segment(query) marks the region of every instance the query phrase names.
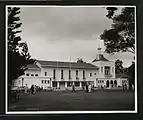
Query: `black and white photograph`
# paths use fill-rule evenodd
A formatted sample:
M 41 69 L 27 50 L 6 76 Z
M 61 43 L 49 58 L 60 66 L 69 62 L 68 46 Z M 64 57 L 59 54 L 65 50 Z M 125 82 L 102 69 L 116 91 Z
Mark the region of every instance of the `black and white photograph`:
M 38 114 L 61 113 L 137 113 L 137 75 L 136 71 L 137 67 L 136 63 L 137 59 L 136 42 L 136 6 L 67 6 L 45 5 L 41 6 L 39 5 L 35 6 L 25 5 L 7 5 L 5 9 L 6 15 L 6 61 L 6 100 L 6 114 Z

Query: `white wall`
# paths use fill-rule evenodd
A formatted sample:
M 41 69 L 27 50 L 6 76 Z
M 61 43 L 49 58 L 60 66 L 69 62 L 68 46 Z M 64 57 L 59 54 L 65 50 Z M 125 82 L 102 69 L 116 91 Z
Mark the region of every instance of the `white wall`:
M 53 78 L 53 70 L 55 69 L 56 71 L 56 80 L 61 80 L 61 70 L 63 70 L 63 76 L 64 80 L 67 80 L 65 81 L 69 80 L 69 68 L 51 68 L 45 67 L 46 68 L 42 69 L 41 74 L 41 76 L 45 76 L 46 78 L 45 73 L 46 71 L 47 73 L 47 77 Z M 89 80 L 94 79 L 97 77 L 97 73 L 98 74 L 96 69 L 78 69 L 72 68 L 71 71 L 71 76 L 72 80 L 76 80 L 76 70 L 78 70 L 78 76 L 79 80 L 83 80 L 83 70 L 85 70 L 85 78 Z M 90 73 L 92 73 L 92 77 L 90 77 Z M 96 76 L 95 74 L 96 72 Z
M 98 76 L 100 78 L 105 78 L 105 74 L 104 71 L 105 73 L 104 68 L 105 66 L 109 66 L 110 68 L 110 74 L 113 76 L 110 78 L 115 78 L 115 63 L 112 61 L 98 61 L 91 63 L 93 64 L 98 67 L 99 67 L 99 71 Z M 103 72 L 101 72 L 101 67 L 103 67 Z M 113 70 L 113 71 L 112 72 L 112 70 Z

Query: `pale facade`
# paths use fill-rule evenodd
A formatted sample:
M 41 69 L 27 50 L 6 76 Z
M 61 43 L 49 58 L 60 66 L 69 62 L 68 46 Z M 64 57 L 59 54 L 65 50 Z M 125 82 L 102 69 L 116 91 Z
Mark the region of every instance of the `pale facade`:
M 86 84 L 90 84 L 94 86 L 95 87 L 100 87 L 111 88 L 122 87 L 122 85 L 126 83 L 127 86 L 128 84 L 128 82 L 126 78 L 116 78 L 115 75 L 115 63 L 104 58 L 103 54 L 99 53 L 96 58 L 96 59 L 91 62 L 93 63 L 87 63 L 69 62 L 49 61 L 43 61 L 37 60 L 34 64 L 30 65 L 28 65 L 28 69 L 23 76 L 19 77 L 20 78 L 14 81 L 14 86 L 25 86 L 27 83 L 27 85 L 30 89 L 31 85 L 34 85 L 39 86 L 45 88 L 49 87 L 56 88 L 71 88 L 72 85 L 75 85 L 75 87 L 82 88 Z

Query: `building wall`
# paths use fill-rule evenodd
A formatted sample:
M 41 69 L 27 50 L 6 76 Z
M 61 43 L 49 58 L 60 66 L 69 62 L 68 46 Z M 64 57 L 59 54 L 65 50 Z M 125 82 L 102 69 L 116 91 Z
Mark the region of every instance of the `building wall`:
M 61 70 L 63 70 L 63 77 L 64 79 L 62 80 L 69 81 L 69 70 L 71 70 L 71 77 L 72 79 L 70 80 L 76 81 L 76 76 L 77 78 L 76 74 L 76 70 L 78 71 L 78 75 L 79 81 L 83 80 L 83 70 L 85 71 L 85 77 L 87 80 L 91 80 L 96 78 L 98 73 L 97 69 L 76 69 L 74 68 L 75 69 L 71 68 L 73 69 L 66 68 L 52 68 L 44 67 L 46 68 L 42 69 L 41 73 L 41 77 L 45 77 L 48 76 L 46 77 L 50 77 L 53 81 L 53 70 L 55 69 L 56 71 L 55 75 L 56 79 L 57 80 L 61 80 Z M 45 76 L 45 72 L 46 72 L 47 75 Z M 90 76 L 90 72 L 92 75 L 93 76 Z
M 108 79 L 109 83 L 112 79 L 113 83 L 116 79 L 117 83 L 117 86 L 122 86 L 123 82 L 123 81 L 127 81 L 127 79 L 119 78 L 115 78 L 115 66 L 114 62 L 106 62 L 100 61 L 92 63 L 100 68 L 99 69 L 78 69 L 74 68 L 70 69 L 71 71 L 71 80 L 69 80 L 69 68 L 60 68 L 46 67 L 42 67 L 40 66 L 41 69 L 27 69 L 29 70 L 25 71 L 25 75 L 24 75 L 20 77 L 14 82 L 14 86 L 25 86 L 27 84 L 30 89 L 31 85 L 36 85 L 44 88 L 52 86 L 52 81 L 80 81 L 80 82 L 85 81 L 94 81 L 94 86 L 99 87 L 102 85 L 102 86 L 106 86 L 107 85 L 106 83 Z M 109 66 L 111 67 L 110 72 L 112 76 L 108 78 L 105 77 L 105 73 L 104 68 L 105 66 Z M 53 72 L 54 68 L 56 71 L 55 75 L 56 79 L 53 79 Z M 63 70 L 63 80 L 61 80 L 61 70 Z M 76 78 L 76 70 L 78 70 L 78 80 Z M 85 79 L 83 79 L 83 70 L 85 71 Z M 103 72 L 101 72 L 101 67 L 103 67 Z M 47 81 L 46 83 L 42 83 L 42 81 Z M 37 74 L 38 74 L 38 76 L 34 76 Z M 26 75 L 29 74 L 29 76 Z M 33 74 L 33 76 L 30 75 Z M 89 75 L 92 74 L 92 76 Z M 46 71 L 46 76 L 45 74 Z M 67 84 L 66 82 L 65 84 Z
M 99 61 L 91 63 L 99 67 L 98 79 L 99 78 L 104 78 L 108 77 L 108 76 L 105 76 L 105 68 L 104 70 L 105 66 L 109 66 L 110 67 L 110 71 L 111 77 L 109 75 L 109 79 L 110 78 L 115 78 L 115 63 L 112 61 Z M 102 71 L 103 69 L 103 73 Z M 101 71 L 101 69 L 102 69 L 102 70 Z

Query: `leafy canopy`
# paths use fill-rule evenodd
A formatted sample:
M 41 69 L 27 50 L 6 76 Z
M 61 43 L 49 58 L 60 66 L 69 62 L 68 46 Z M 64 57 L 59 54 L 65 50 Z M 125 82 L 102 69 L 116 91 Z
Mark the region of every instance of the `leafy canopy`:
M 18 15 L 20 12 L 20 8 L 14 7 L 8 7 L 8 29 L 7 27 L 8 31 L 7 41 L 8 47 L 8 83 L 11 84 L 13 80 L 24 74 L 24 72 L 27 68 L 27 64 L 33 63 L 34 61 L 35 60 L 31 59 L 30 53 L 28 51 L 28 47 L 26 43 L 27 42 L 22 42 L 21 38 L 19 34 L 21 31 L 19 30 L 22 24 L 20 21 L 20 17 Z
M 104 43 L 106 47 L 106 50 L 104 50 L 108 53 L 123 52 L 130 52 L 134 54 L 135 52 L 135 9 L 130 7 L 122 8 L 121 12 L 122 13 L 118 15 L 114 15 L 114 14 L 117 9 L 118 8 L 113 7 L 109 7 L 105 9 L 107 9 L 108 13 L 106 16 L 113 21 L 112 26 L 111 24 L 111 29 L 105 30 L 104 31 L 100 36 L 101 39 L 104 40 Z

